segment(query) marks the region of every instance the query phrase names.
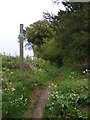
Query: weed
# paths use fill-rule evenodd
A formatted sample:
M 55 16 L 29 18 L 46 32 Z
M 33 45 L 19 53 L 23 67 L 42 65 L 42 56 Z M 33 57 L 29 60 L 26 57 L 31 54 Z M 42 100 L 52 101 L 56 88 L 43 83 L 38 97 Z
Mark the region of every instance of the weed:
M 68 119 L 66 118 L 72 119 L 76 119 L 78 118 L 83 119 L 87 119 L 88 116 L 86 111 L 84 109 L 85 106 L 86 108 L 89 102 L 88 99 L 88 84 L 86 79 L 86 83 L 83 79 L 83 76 L 79 75 L 79 73 L 75 71 L 72 71 L 69 67 L 69 69 L 65 67 L 62 67 L 64 68 L 60 68 L 62 69 L 60 70 L 64 72 L 64 76 L 60 82 L 58 84 L 57 82 L 57 87 L 54 87 L 54 85 L 52 85 L 53 88 L 50 95 L 50 99 L 48 103 L 45 105 L 45 109 L 43 117 L 46 118 L 51 118 L 49 119 L 55 118 L 63 120 L 61 119 Z

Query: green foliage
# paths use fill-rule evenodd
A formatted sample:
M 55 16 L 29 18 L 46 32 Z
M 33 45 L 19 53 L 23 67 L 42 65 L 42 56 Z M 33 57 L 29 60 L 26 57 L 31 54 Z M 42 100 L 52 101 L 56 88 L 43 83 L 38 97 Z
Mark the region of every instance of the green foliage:
M 55 17 L 55 21 L 53 21 L 53 26 L 58 26 L 54 28 L 56 29 L 54 30 L 58 31 L 56 33 L 56 39 L 57 43 L 61 46 L 60 48 L 61 52 L 60 50 L 60 55 L 62 56 L 64 61 L 63 61 L 64 63 L 68 61 L 69 59 L 71 64 L 74 64 L 74 60 L 77 63 L 83 64 L 84 63 L 87 56 L 88 40 L 88 4 L 78 3 L 64 3 L 65 7 L 66 5 L 67 10 L 65 12 L 64 11 L 62 16 L 62 11 L 58 12 L 58 16 Z M 73 10 L 69 10 L 70 6 L 72 9 Z
M 21 79 L 19 74 L 19 70 L 18 70 L 14 68 L 14 70 L 3 67 L 2 71 L 3 69 L 2 75 L 3 73 L 2 84 L 3 88 L 2 97 L 2 111 L 3 117 L 9 117 L 11 118 L 15 117 L 19 117 L 23 114 L 26 109 L 29 102 L 29 96 L 32 92 L 34 88 L 33 89 L 33 85 L 30 86 L 31 82 L 26 79 L 27 78 Z
M 60 65 L 61 59 L 60 61 L 60 56 L 64 64 L 68 64 L 73 65 L 80 69 L 82 66 L 83 68 L 86 58 L 88 58 L 87 50 L 89 45 L 88 44 L 88 7 L 89 7 L 87 3 L 77 3 L 63 2 L 63 4 L 65 7 L 65 11 L 61 10 L 59 11 L 57 16 L 50 15 L 49 13 L 44 13 L 44 15 L 45 19 L 49 19 L 50 22 L 47 22 L 47 20 L 37 22 L 32 25 L 31 26 L 31 27 L 27 29 L 28 39 L 29 37 L 29 42 L 31 42 L 37 45 L 38 46 L 39 44 L 39 47 L 36 47 L 34 50 L 37 55 L 37 57 L 39 56 L 47 60 L 53 61 L 59 65 Z M 45 27 L 45 24 L 48 23 L 48 26 Z M 34 33 L 37 31 L 38 35 Z M 37 28 L 38 24 L 40 24 L 39 27 L 38 26 Z M 41 26 L 40 28 L 41 24 L 43 24 L 42 27 Z M 39 30 L 40 32 L 42 34 L 39 34 Z M 41 35 L 44 33 L 46 35 Z M 48 35 L 49 33 L 49 37 Z
M 88 104 L 90 101 L 88 99 L 88 87 L 87 78 L 85 79 L 84 80 L 82 76 L 81 78 L 81 75 L 76 72 L 72 72 L 70 69 L 66 69 L 66 66 L 65 68 L 63 67 L 61 71 L 65 72 L 64 78 L 62 80 L 59 84 L 51 86 L 53 87 L 51 94 L 50 92 L 50 98 L 49 102 L 45 105 L 44 118 L 50 118 L 50 119 L 54 118 L 59 120 L 70 119 L 87 119 L 88 117 L 88 110 L 84 109 L 88 106 Z
M 18 64 L 19 60 L 19 57 L 15 57 L 2 55 L 3 60 L 2 65 L 2 87 L 3 85 L 2 90 L 2 110 L 3 118 L 20 118 L 24 117 L 24 114 L 27 109 L 29 103 L 30 105 L 30 100 L 33 93 L 36 88 L 37 87 L 41 89 L 46 86 L 51 82 L 54 82 L 56 77 L 58 76 L 59 70 L 57 67 L 51 65 L 49 61 L 46 62 L 46 61 L 40 58 L 36 60 L 37 59 L 31 60 L 28 56 L 25 60 L 24 58 L 25 65 L 27 63 L 28 66 L 32 66 L 34 69 L 31 70 L 30 68 L 25 70 L 24 69 L 24 74 L 23 78 L 20 78 L 20 72 Z M 5 66 L 6 63 L 6 68 Z M 14 67 L 11 67 L 12 66 Z
M 59 53 L 58 50 L 58 45 L 55 40 L 54 38 L 48 39 L 50 38 L 48 38 L 44 39 L 45 43 L 41 46 L 41 50 L 44 52 L 43 57 L 45 59 L 50 59 L 48 60 L 53 61 L 52 58 L 55 58 L 58 54 Z M 48 56 L 47 57 L 47 58 L 44 57 Z
M 55 34 L 53 30 L 50 26 L 50 22 L 49 22 L 46 20 L 40 20 L 42 21 L 38 21 L 30 25 L 30 27 L 27 27 L 26 31 L 27 31 L 28 42 L 32 42 L 33 44 L 34 52 L 38 54 L 37 52 L 38 50 L 40 54 L 41 53 L 40 48 L 40 46 L 44 43 L 43 39 L 46 38 L 53 38 L 51 37 Z
M 20 58 L 18 56 L 14 57 L 5 55 L 2 55 L 2 61 L 3 59 L 2 66 L 4 68 L 17 69 L 19 68 L 19 64 Z
M 58 84 L 56 85 L 52 85 L 53 89 L 50 95 L 50 101 L 46 104 L 45 108 L 44 117 L 52 119 L 52 118 L 63 119 L 69 118 L 73 119 L 74 118 L 87 119 L 87 115 L 86 108 L 88 103 L 90 103 L 90 100 L 88 100 L 88 86 L 87 82 L 89 71 L 87 69 L 82 73 L 79 69 L 83 69 L 83 65 L 86 59 L 87 57 L 88 59 L 87 50 L 89 45 L 88 42 L 88 4 L 86 3 L 67 3 L 63 2 L 63 6 L 64 5 L 66 9 L 65 11 L 61 10 L 59 11 L 57 16 L 53 16 L 53 17 L 49 14 L 47 14 L 47 18 L 49 16 L 50 21 L 46 20 L 44 20 L 38 21 L 32 24 L 26 29 L 27 33 L 28 43 L 32 42 L 34 51 L 38 58 L 31 60 L 28 56 L 24 61 L 27 66 L 26 71 L 25 69 L 23 78 L 20 78 L 19 67 L 19 62 L 20 58 L 18 56 L 14 57 L 2 55 L 3 60 L 2 64 L 3 76 L 2 80 L 3 90 L 2 96 L 3 98 L 2 105 L 2 109 L 3 117 L 23 117 L 23 115 L 27 107 L 32 94 L 36 87 L 40 87 L 39 88 L 47 86 L 48 84 L 54 82 Z M 65 66 L 66 65 L 70 67 L 73 65 L 74 71 L 76 67 L 78 71 L 71 72 L 73 71 L 70 68 L 66 67 L 61 68 L 61 70 L 64 74 L 64 76 L 61 82 L 60 83 L 56 81 L 55 81 L 57 77 L 59 74 L 59 69 L 55 66 L 54 66 L 49 63 L 55 63 L 59 65 L 61 65 L 62 59 Z M 47 60 L 49 61 L 44 61 Z
M 47 86 L 49 82 L 54 81 L 56 80 L 54 79 L 58 76 L 59 72 L 59 69 L 56 67 L 52 65 L 51 65 L 49 61 L 46 62 L 46 61 L 40 58 L 39 57 L 36 61 L 35 58 L 32 62 L 35 67 L 36 65 L 36 69 L 33 71 L 32 75 L 32 79 L 34 79 L 34 81 L 33 81 L 35 84 L 35 86 L 41 86 L 39 87 L 43 86 Z
M 39 44 L 40 46 L 43 42 L 42 39 L 48 37 L 48 38 L 52 37 L 53 33 L 52 27 L 51 29 L 50 27 L 50 23 L 46 20 L 41 20 L 43 21 L 38 21 L 30 25 L 30 27 L 27 27 L 27 29 L 28 41 L 33 43 L 37 45 Z

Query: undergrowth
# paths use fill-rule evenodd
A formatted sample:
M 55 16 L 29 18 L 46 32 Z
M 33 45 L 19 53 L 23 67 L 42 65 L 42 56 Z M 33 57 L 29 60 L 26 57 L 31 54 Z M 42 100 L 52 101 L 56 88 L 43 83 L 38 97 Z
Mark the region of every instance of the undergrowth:
M 34 91 L 37 87 L 41 89 L 45 87 L 50 83 L 52 84 L 50 96 L 49 100 L 45 106 L 44 108 L 44 112 L 43 117 L 46 118 L 52 119 L 53 118 L 58 120 L 73 119 L 87 119 L 88 117 L 88 111 L 87 107 L 90 102 L 88 98 L 88 76 L 89 72 L 87 69 L 81 72 L 79 71 L 75 71 L 72 69 L 64 66 L 60 69 L 53 65 L 51 65 L 49 61 L 46 61 L 40 58 L 38 59 L 33 59 L 33 60 L 29 58 L 24 59 L 24 74 L 22 78 L 20 76 L 19 63 L 20 59 L 18 56 L 14 57 L 10 56 L 2 55 L 2 80 L 1 78 L 2 84 L 2 110 L 3 118 L 21 118 L 23 119 L 25 111 L 26 111 L 30 102 L 31 97 Z
M 88 75 L 89 71 L 87 69 L 81 73 L 77 72 L 79 71 L 74 71 L 71 69 L 66 67 L 62 67 L 61 69 L 61 73 L 62 71 L 64 76 L 61 81 L 58 79 L 59 82 L 55 85 L 52 85 L 52 90 L 50 94 L 50 98 L 48 102 L 45 106 L 45 109 L 43 117 L 45 118 L 49 118 L 51 120 L 53 118 L 59 120 L 72 119 L 70 120 L 75 119 L 88 119 L 88 105 L 90 102 L 88 99 Z
M 2 80 L 2 112 L 3 118 L 16 118 L 23 117 L 21 118 L 25 117 L 23 116 L 27 108 L 30 103 L 30 101 L 32 94 L 36 88 L 37 87 L 41 89 L 45 87 L 51 82 L 55 81 L 56 77 L 58 76 L 59 70 L 57 67 L 51 65 L 49 61 L 47 61 L 47 62 L 40 58 L 36 60 L 36 59 L 33 60 L 29 58 L 24 59 L 24 74 L 22 78 L 20 77 L 20 73 L 19 64 L 20 58 L 18 56 L 14 57 L 10 56 L 2 55 Z

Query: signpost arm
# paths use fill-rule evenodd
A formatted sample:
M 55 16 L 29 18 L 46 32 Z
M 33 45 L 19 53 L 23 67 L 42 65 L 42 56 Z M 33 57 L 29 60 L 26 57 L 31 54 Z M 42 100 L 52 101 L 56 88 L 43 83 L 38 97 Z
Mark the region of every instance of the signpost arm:
M 20 76 L 23 77 L 23 24 L 20 24 Z

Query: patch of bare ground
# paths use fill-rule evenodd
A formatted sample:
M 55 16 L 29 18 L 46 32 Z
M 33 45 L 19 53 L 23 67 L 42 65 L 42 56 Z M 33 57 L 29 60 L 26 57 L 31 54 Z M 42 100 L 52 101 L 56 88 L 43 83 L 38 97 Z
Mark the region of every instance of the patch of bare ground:
M 28 107 L 27 111 L 26 111 L 24 116 L 26 117 L 24 118 L 32 118 L 33 112 L 35 109 L 35 107 L 42 92 L 42 89 L 36 88 L 32 95 L 33 96 L 29 98 L 32 98 L 30 99 L 30 103 Z
M 46 103 L 49 97 L 49 94 L 50 90 L 47 86 L 47 88 L 45 88 L 42 92 L 37 104 L 37 105 L 33 114 L 33 118 L 32 116 L 33 120 L 37 118 L 40 118 L 40 120 L 43 116 L 44 106 Z

